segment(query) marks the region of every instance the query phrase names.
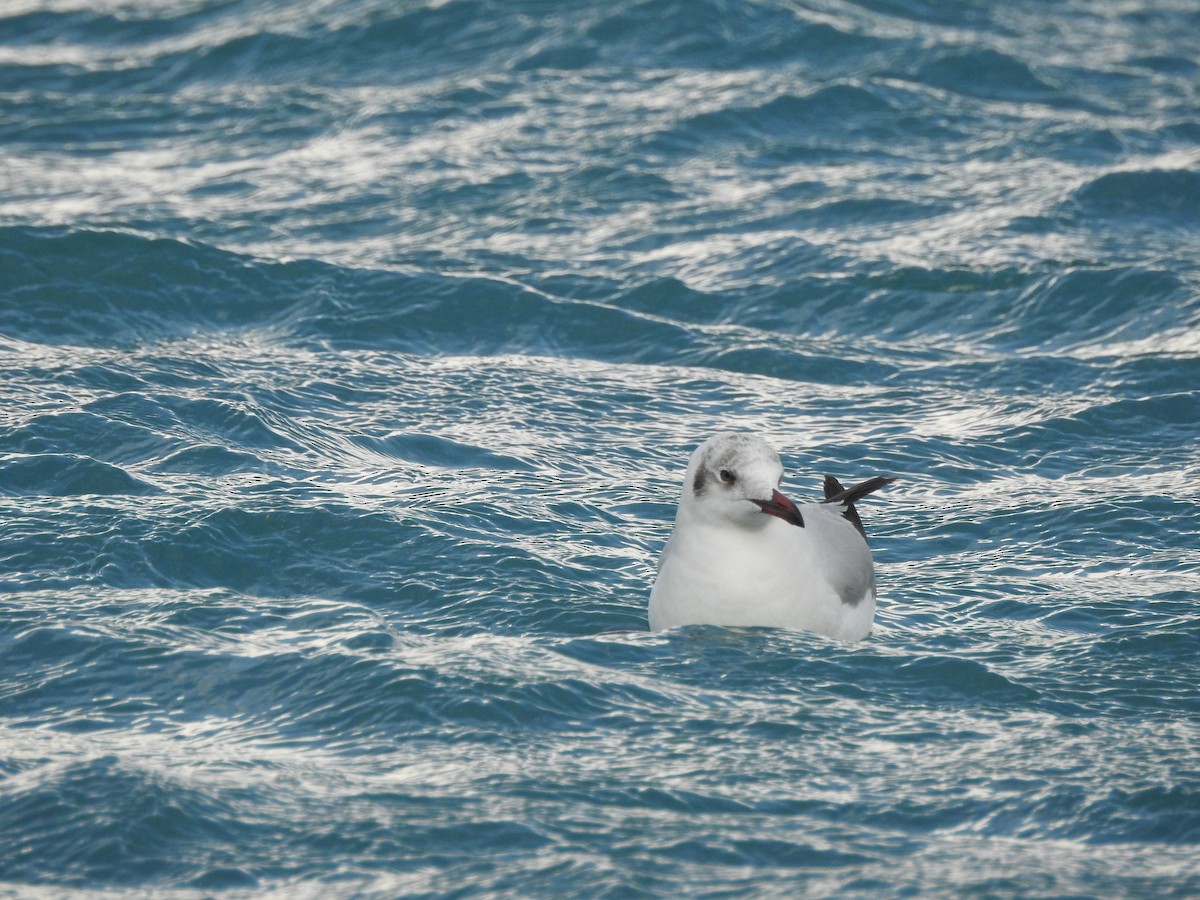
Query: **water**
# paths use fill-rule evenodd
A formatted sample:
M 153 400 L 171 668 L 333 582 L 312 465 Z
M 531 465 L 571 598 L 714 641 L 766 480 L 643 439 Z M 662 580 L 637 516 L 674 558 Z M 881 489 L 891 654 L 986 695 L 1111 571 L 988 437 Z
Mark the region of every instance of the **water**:
M 1200 506 L 1200 16 L 1191 2 L 936 4 L 915 0 L 508 2 L 10 0 L 0 7 L 0 886 L 3 896 L 341 897 L 446 896 L 1200 896 Z M 825 471 L 849 481 L 884 472 L 900 479 L 861 507 L 877 558 L 881 606 L 873 636 L 851 647 L 806 634 L 702 628 L 647 634 L 644 607 L 690 449 L 717 429 L 759 430 L 783 452 L 790 495 L 815 498 Z

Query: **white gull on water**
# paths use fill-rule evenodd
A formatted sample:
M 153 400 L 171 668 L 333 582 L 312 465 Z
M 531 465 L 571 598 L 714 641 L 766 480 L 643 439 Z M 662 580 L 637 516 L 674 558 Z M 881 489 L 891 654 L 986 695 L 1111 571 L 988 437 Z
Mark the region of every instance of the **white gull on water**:
M 872 557 L 854 502 L 894 480 L 877 476 L 845 490 L 833 476 L 825 476 L 825 500 L 797 505 L 780 492 L 783 470 L 778 453 L 756 435 L 723 432 L 702 443 L 691 456 L 673 531 L 660 559 L 657 578 L 649 599 L 649 626 L 654 631 L 683 625 L 762 626 L 809 631 L 852 642 L 867 636 L 874 620 L 876 590 Z

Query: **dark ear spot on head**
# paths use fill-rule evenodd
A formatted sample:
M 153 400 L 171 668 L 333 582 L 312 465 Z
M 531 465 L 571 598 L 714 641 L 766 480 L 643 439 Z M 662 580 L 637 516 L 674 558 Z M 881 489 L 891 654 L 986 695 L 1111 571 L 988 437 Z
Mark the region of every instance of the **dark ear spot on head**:
M 706 484 L 707 474 L 705 468 L 702 466 L 697 469 L 692 485 L 693 493 L 698 495 L 702 492 Z

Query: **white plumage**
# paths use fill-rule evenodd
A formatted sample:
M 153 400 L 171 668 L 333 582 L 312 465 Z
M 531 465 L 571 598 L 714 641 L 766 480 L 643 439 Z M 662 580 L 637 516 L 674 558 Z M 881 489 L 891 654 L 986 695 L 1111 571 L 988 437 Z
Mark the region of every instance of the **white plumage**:
M 853 502 L 894 479 L 877 477 L 845 490 L 831 475 L 825 478 L 825 501 L 796 505 L 779 492 L 783 471 L 778 454 L 758 436 L 725 432 L 709 439 L 691 455 L 674 528 L 661 557 L 649 604 L 649 627 L 655 631 L 682 625 L 763 626 L 809 631 L 848 641 L 857 641 L 869 634 L 874 618 L 876 595 L 873 561 Z

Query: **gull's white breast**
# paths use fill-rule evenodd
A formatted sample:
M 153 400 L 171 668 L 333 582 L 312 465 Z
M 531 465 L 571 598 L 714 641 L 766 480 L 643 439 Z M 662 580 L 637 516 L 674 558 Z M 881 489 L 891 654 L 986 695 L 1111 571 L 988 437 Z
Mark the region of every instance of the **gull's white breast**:
M 652 631 L 689 624 L 775 627 L 810 631 L 853 642 L 870 632 L 875 610 L 875 583 L 871 554 L 864 539 L 836 507 L 820 504 L 801 505 L 805 528 L 769 517 L 761 528 L 724 527 L 701 521 L 678 521 L 661 559 L 658 576 L 649 600 L 649 623 Z

